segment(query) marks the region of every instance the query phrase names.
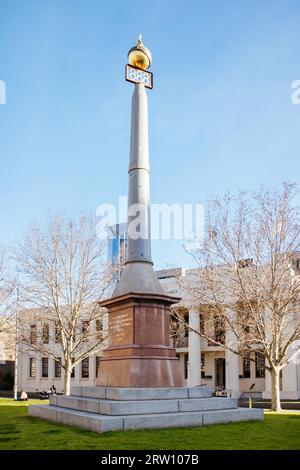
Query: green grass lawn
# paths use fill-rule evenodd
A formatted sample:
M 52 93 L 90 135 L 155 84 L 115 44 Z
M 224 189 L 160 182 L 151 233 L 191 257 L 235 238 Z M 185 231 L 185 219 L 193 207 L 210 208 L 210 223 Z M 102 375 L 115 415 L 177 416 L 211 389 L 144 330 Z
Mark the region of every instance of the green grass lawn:
M 28 404 L 47 404 L 47 402 L 36 400 L 29 400 L 29 402 L 15 402 L 11 399 L 1 398 L 0 403 L 0 449 L 15 450 L 31 449 L 35 450 L 56 449 L 88 449 L 103 450 L 132 449 L 155 450 L 192 449 L 196 450 L 207 449 L 300 449 L 300 413 L 287 411 L 281 414 L 266 412 L 264 422 L 235 423 L 209 426 L 205 427 L 119 432 L 112 432 L 100 434 L 69 426 L 56 424 L 36 418 L 28 417 L 27 410 Z

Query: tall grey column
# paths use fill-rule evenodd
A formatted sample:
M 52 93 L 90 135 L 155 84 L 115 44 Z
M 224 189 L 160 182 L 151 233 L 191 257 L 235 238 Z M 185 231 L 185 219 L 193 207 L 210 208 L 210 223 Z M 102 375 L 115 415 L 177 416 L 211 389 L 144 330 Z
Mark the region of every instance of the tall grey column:
M 126 263 L 141 261 L 151 262 L 151 245 L 150 240 L 151 236 L 150 229 L 150 174 L 149 155 L 148 132 L 148 106 L 146 90 L 142 83 L 137 83 L 134 88 L 132 99 L 131 132 L 129 175 L 128 221 L 128 254 Z
M 119 296 L 129 293 L 154 293 L 163 294 L 164 292 L 153 269 L 153 264 L 151 258 L 150 202 L 150 174 L 149 155 L 148 132 L 148 102 L 145 87 L 143 83 L 135 83 L 132 99 L 131 122 L 131 133 L 129 175 L 128 220 L 128 239 L 127 258 L 125 264 L 125 268 L 119 281 L 113 293 L 113 297 Z

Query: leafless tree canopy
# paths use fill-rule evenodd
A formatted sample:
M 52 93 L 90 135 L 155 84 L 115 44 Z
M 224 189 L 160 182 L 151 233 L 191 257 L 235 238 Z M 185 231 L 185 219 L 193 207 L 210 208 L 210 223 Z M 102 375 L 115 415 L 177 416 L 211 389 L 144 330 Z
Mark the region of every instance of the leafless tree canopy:
M 29 347 L 35 349 L 55 359 L 53 350 L 45 340 L 45 336 L 50 335 L 52 340 L 61 345 L 64 359 L 62 366 L 65 370 L 66 386 L 66 393 L 69 393 L 69 380 L 72 369 L 78 362 L 103 348 L 104 336 L 100 333 L 103 317 L 103 309 L 99 308 L 98 302 L 111 284 L 113 277 L 113 270 L 105 263 L 105 245 L 97 238 L 94 220 L 88 216 L 81 216 L 78 222 L 59 215 L 49 215 L 47 226 L 43 228 L 38 225 L 33 226 L 25 237 L 23 242 L 15 251 L 15 255 L 22 281 L 22 304 L 32 308 L 32 318 L 42 320 L 44 327 L 35 333 L 30 324 L 22 325 L 23 336 L 22 341 L 27 343 Z
M 13 328 L 14 322 L 13 320 L 15 312 L 15 301 L 14 282 L 10 279 L 10 275 L 8 267 L 8 258 L 6 250 L 4 247 L 0 247 L 0 333 L 11 333 Z
M 11 276 L 9 268 L 9 260 L 6 249 L 4 247 L 0 247 L 0 344 L 1 350 L 0 355 L 6 357 L 13 357 L 15 349 L 15 322 L 16 304 L 17 294 L 16 290 L 17 288 L 15 283 Z
M 199 268 L 194 280 L 184 287 L 194 295 L 195 304 L 205 316 L 205 328 L 200 334 L 213 344 L 220 345 L 240 354 L 249 354 L 252 350 L 261 353 L 266 359 L 266 367 L 278 377 L 280 370 L 296 358 L 300 351 L 300 303 L 299 289 L 300 285 L 300 217 L 299 208 L 294 205 L 295 188 L 294 184 L 284 184 L 282 191 L 273 191 L 263 188 L 250 196 L 242 191 L 237 198 L 228 194 L 223 198 L 213 198 L 206 208 L 206 232 L 203 247 L 192 253 Z

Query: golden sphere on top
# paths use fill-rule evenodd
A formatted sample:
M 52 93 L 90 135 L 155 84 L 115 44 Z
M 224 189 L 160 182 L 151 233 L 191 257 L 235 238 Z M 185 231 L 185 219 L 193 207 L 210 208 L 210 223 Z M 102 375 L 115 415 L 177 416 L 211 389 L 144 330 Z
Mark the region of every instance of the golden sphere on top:
M 152 57 L 150 51 L 144 46 L 142 42 L 142 38 L 141 33 L 137 42 L 136 46 L 135 46 L 129 50 L 128 56 L 129 64 L 140 69 L 144 70 L 148 69 L 151 65 L 152 61 Z

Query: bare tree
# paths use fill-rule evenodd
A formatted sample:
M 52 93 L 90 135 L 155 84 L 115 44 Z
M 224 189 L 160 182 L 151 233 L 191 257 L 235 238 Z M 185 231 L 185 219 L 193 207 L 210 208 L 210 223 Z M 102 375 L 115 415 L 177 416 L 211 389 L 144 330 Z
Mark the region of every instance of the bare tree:
M 237 354 L 248 357 L 253 361 L 253 352 L 265 359 L 265 368 L 271 373 L 272 391 L 272 410 L 280 410 L 280 371 L 300 354 L 300 246 L 300 217 L 299 208 L 294 205 L 295 185 L 286 183 L 280 192 L 263 189 L 249 195 L 241 192 L 237 198 L 227 194 L 224 198 L 213 198 L 208 205 L 206 213 L 207 223 L 203 245 L 192 253 L 199 267 L 195 274 L 194 279 L 184 286 L 192 295 L 195 303 L 205 320 L 204 329 L 196 332 L 213 344 L 226 348 Z M 183 318 L 178 314 L 177 319 L 183 323 Z
M 30 348 L 58 361 L 53 348 L 53 342 L 60 344 L 62 352 L 62 360 L 60 365 L 64 370 L 64 393 L 70 395 L 70 381 L 72 370 L 77 364 L 90 355 L 102 350 L 105 338 L 102 331 L 103 309 L 99 308 L 98 302 L 111 285 L 113 277 L 113 270 L 105 263 L 105 246 L 97 237 L 93 218 L 83 215 L 78 222 L 60 215 L 49 215 L 47 226 L 43 229 L 38 225 L 33 226 L 22 243 L 16 248 L 15 253 L 16 262 L 22 278 L 22 302 L 31 308 L 31 317 L 43 323 L 39 330 L 29 324 L 21 326 L 22 334 L 22 341 Z
M 10 279 L 10 275 L 8 267 L 8 258 L 6 249 L 2 246 L 0 249 L 0 334 L 10 335 L 14 333 L 13 329 L 14 325 L 15 307 L 14 303 L 15 299 L 14 292 L 14 282 Z

